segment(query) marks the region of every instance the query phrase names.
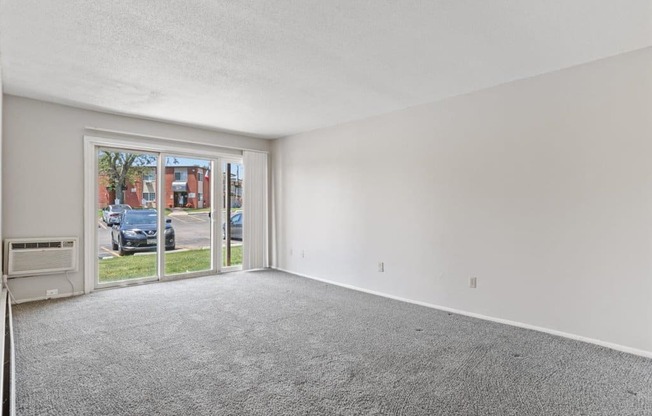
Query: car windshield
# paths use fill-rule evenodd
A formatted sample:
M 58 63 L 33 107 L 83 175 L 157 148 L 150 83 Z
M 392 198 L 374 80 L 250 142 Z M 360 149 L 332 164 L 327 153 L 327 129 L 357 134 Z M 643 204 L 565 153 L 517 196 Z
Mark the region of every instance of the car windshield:
M 129 213 L 124 215 L 123 224 L 127 225 L 144 224 L 156 224 L 157 218 L 157 213 L 153 212 L 142 213 L 130 211 Z

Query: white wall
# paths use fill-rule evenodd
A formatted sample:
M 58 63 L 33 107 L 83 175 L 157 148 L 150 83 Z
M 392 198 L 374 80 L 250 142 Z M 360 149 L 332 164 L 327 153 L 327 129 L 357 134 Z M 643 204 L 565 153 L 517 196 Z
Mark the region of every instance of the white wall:
M 652 48 L 386 115 L 277 140 L 273 146 L 273 165 L 276 267 L 319 278 L 400 297 L 561 331 L 641 350 L 652 352 L 652 81 Z M 468 288 L 469 276 L 478 276 L 478 289 Z M 385 273 L 377 273 L 377 262 L 385 261 Z
M 3 92 L 2 73 L 2 68 L 0 65 L 0 242 L 4 241 L 3 240 L 3 211 L 2 207 L 3 205 L 2 190 L 3 162 L 2 164 L 3 144 L 3 106 L 4 96 Z M 4 269 L 3 262 L 1 266 L 0 264 L 0 269 Z M 0 258 L 4 257 L 0 253 Z
M 2 86 L 2 66 L 0 66 L 0 242 L 4 241 L 3 240 L 2 217 L 2 164 L 2 149 L 4 146 L 2 142 L 2 134 L 3 130 L 2 125 L 2 121 L 4 118 L 4 114 L 2 110 L 3 107 L 4 97 Z M 4 263 L 1 264 L 0 269 L 4 269 Z M 0 258 L 2 258 L 1 254 Z
M 169 138 L 187 140 L 223 146 L 261 150 L 269 150 L 269 141 L 230 134 L 191 128 L 183 126 L 90 111 L 8 95 L 4 95 L 4 153 L 2 159 L 3 179 L 3 217 L 5 238 L 34 237 L 78 236 L 83 248 L 83 139 L 85 127 L 94 127 Z M 71 286 L 62 275 L 11 279 L 10 286 L 15 297 L 19 300 L 44 297 L 46 289 L 58 289 L 61 295 L 71 293 Z M 77 291 L 83 291 L 83 261 L 80 261 L 80 271 L 69 276 Z

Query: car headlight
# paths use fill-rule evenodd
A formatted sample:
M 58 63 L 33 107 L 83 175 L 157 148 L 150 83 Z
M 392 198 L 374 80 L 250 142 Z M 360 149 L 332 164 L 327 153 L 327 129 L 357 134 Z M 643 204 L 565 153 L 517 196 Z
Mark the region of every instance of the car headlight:
M 137 233 L 133 231 L 129 230 L 123 232 L 125 237 L 136 237 L 137 235 Z

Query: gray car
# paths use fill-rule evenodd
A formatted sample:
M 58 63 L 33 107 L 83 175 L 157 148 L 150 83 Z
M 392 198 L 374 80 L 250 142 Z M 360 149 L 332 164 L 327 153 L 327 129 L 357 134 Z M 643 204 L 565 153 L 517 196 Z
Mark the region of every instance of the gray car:
M 242 211 L 238 211 L 231 216 L 230 226 L 231 238 L 237 240 L 242 240 L 242 223 L 243 217 Z
M 109 225 L 119 224 L 121 219 L 121 215 L 124 211 L 133 209 L 132 207 L 126 204 L 117 204 L 113 205 L 109 205 L 103 209 L 102 214 L 102 218 L 105 223 Z
M 237 211 L 231 215 L 230 224 L 230 229 L 231 239 L 236 240 L 242 240 L 242 219 L 243 221 L 242 215 L 243 215 L 242 211 Z M 222 224 L 223 240 L 225 237 L 225 229 L 224 224 Z

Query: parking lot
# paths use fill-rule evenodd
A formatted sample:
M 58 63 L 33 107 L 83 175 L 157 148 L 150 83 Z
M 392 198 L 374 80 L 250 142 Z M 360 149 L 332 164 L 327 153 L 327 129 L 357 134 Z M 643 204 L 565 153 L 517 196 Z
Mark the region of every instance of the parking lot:
M 175 231 L 176 241 L 176 250 L 207 248 L 210 246 L 210 219 L 207 212 L 189 214 L 184 212 L 179 213 L 173 213 L 168 216 L 172 221 L 172 225 Z M 118 256 L 117 251 L 112 250 L 111 243 L 111 227 L 106 225 L 101 219 L 98 218 L 99 258 L 104 258 Z M 242 242 L 234 242 L 234 245 L 240 245 Z

